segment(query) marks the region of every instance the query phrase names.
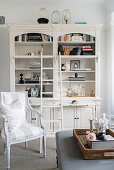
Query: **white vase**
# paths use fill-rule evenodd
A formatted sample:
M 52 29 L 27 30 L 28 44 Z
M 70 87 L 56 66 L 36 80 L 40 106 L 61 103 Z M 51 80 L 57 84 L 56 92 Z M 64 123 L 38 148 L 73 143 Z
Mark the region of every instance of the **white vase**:
M 70 63 L 68 62 L 67 61 L 65 65 L 66 71 L 70 71 Z

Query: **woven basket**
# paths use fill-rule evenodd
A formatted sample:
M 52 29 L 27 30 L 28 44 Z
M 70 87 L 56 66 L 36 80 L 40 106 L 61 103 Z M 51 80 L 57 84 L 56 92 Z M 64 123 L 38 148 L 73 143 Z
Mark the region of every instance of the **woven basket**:
M 85 159 L 113 159 L 114 157 L 114 149 L 90 149 L 87 144 L 87 140 L 86 138 L 87 132 L 91 129 L 74 129 L 73 132 L 74 139 L 75 139 Z M 109 128 L 107 131 L 106 129 L 106 134 L 108 135 L 112 135 L 110 136 L 114 137 L 114 132 L 112 132 Z

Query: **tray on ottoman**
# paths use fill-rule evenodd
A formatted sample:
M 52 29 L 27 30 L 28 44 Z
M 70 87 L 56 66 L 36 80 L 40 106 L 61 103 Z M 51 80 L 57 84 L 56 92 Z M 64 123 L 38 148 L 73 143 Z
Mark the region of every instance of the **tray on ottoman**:
M 85 159 L 109 159 L 113 158 L 114 160 L 114 148 L 112 149 L 90 149 L 87 143 L 87 141 L 86 136 L 88 132 L 91 129 L 74 129 L 73 132 L 74 139 L 75 139 Z M 112 135 L 110 136 L 114 137 L 114 132 L 112 132 L 109 128 L 107 131 L 106 129 L 106 134 L 108 135 Z

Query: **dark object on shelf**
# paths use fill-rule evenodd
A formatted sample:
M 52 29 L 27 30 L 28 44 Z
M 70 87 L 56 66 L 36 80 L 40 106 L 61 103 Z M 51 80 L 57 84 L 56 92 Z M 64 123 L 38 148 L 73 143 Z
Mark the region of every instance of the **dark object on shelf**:
M 34 42 L 34 41 L 38 42 L 36 41 L 41 42 L 42 40 L 42 35 L 39 33 L 28 33 L 27 36 L 27 40 L 30 41 Z
M 70 51 L 70 55 L 82 55 L 82 48 L 80 47 L 76 47 L 74 48 Z
M 78 77 L 78 73 L 75 73 L 75 77 L 77 78 Z
M 46 98 L 50 98 L 54 96 L 50 94 L 42 94 L 42 97 Z
M 34 83 L 38 84 L 39 82 L 39 80 L 25 80 L 25 84 L 28 83 L 32 83 L 30 84 Z
M 28 91 L 28 97 L 31 97 L 31 87 Z
M 104 133 L 99 133 L 96 135 L 97 139 L 98 140 L 106 140 L 105 135 Z
M 60 52 L 61 55 L 65 54 L 64 53 L 63 46 L 60 44 L 58 47 L 58 56 Z
M 20 79 L 19 83 L 22 84 L 24 84 L 23 76 L 22 72 L 20 75 Z
M 65 64 L 61 64 L 61 71 L 65 71 Z
M 72 103 L 73 104 L 78 104 L 78 101 L 77 100 L 73 100 Z
M 4 16 L 0 16 L 0 24 L 5 24 L 5 17 Z
M 69 81 L 85 81 L 85 77 L 69 77 Z
M 31 56 L 31 52 L 29 52 L 28 55 Z
M 26 90 L 24 90 L 28 92 L 28 97 L 31 97 L 31 87 L 29 90 L 26 86 Z
M 36 20 L 38 21 L 37 22 L 41 24 L 46 24 L 50 21 L 46 18 L 40 18 Z

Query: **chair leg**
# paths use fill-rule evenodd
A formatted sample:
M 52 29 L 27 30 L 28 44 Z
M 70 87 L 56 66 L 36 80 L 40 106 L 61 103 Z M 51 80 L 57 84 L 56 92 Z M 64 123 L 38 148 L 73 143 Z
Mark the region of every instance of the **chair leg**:
M 5 156 L 7 151 L 5 150 L 7 150 L 6 147 L 6 143 L 4 143 L 4 156 Z
M 29 148 L 28 147 L 28 143 L 26 141 L 25 143 L 25 149 Z
M 42 136 L 40 139 L 40 153 L 42 153 Z
M 7 169 L 10 169 L 10 146 L 7 146 Z
M 46 136 L 43 136 L 43 153 L 45 159 L 46 156 Z

